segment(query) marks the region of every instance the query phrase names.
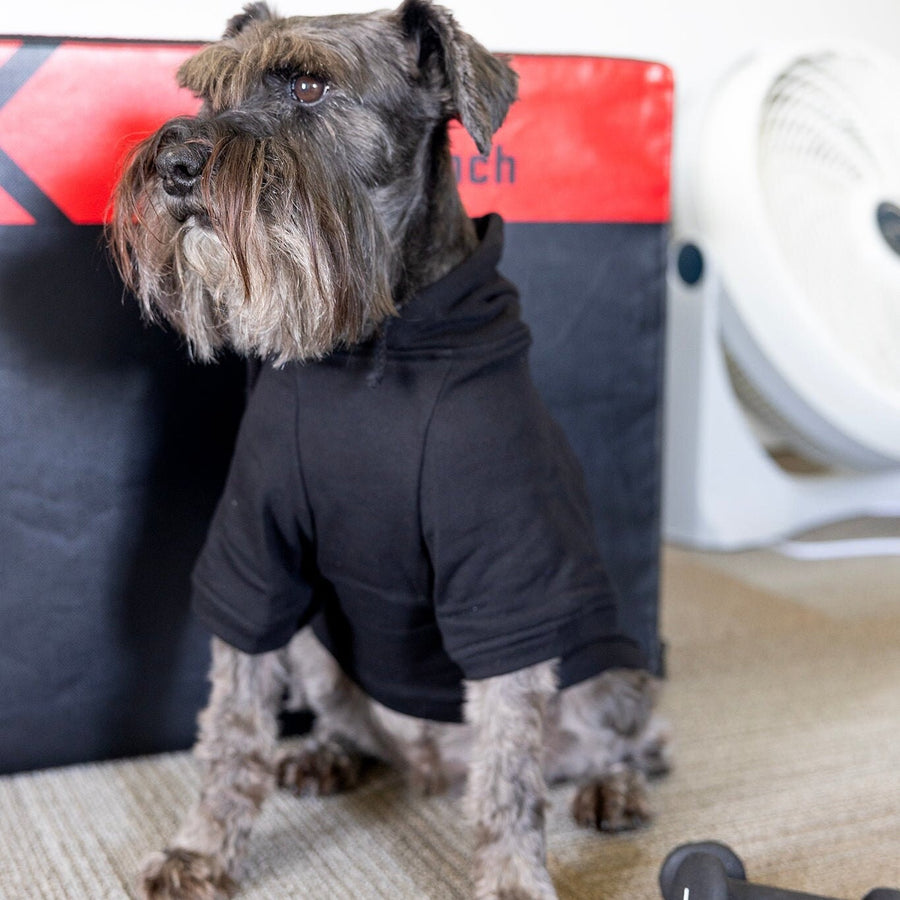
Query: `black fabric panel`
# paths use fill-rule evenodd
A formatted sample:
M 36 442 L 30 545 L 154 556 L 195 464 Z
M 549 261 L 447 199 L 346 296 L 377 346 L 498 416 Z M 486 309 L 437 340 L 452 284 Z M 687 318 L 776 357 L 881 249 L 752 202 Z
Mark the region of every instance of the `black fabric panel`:
M 243 397 L 243 367 L 230 361 L 220 366 L 191 365 L 174 337 L 143 325 L 103 256 L 100 228 L 46 225 L 0 228 L 0 772 L 184 747 L 193 741 L 196 711 L 206 699 L 207 636 L 188 614 L 189 575 L 224 476 Z M 518 284 L 535 339 L 532 359 L 537 383 L 585 466 L 602 549 L 614 586 L 624 599 L 623 625 L 653 659 L 658 660 L 657 603 L 659 576 L 659 450 L 664 228 L 650 225 L 508 225 L 503 271 Z
M 514 224 L 507 224 L 506 247 L 500 270 L 519 286 L 524 316 L 533 330 L 532 367 L 535 381 L 584 466 L 602 552 L 613 586 L 620 596 L 623 631 L 639 643 L 656 672 L 662 675 L 663 663 L 658 627 L 661 449 L 664 286 L 666 227 L 655 224 Z
M 188 615 L 188 577 L 225 472 L 242 397 L 242 369 L 236 362 L 217 367 L 193 366 L 172 336 L 142 324 L 134 301 L 123 302 L 122 289 L 103 255 L 101 229 L 93 227 L 0 227 L 0 685 L 0 772 L 188 746 L 194 738 L 196 711 L 204 700 L 209 638 Z

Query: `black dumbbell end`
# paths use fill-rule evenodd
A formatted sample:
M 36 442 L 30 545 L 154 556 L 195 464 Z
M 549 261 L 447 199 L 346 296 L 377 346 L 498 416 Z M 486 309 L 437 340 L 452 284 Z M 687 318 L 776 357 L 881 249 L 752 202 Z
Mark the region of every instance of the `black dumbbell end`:
M 718 842 L 700 842 L 679 846 L 668 855 L 660 871 L 659 882 L 665 900 L 714 900 L 728 900 L 728 879 L 743 881 L 746 877 L 742 862 L 730 848 Z

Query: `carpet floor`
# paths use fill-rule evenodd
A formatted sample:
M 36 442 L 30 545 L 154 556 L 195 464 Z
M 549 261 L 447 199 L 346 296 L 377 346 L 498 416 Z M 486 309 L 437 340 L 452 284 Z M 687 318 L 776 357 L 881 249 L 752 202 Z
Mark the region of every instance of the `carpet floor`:
M 900 557 L 812 562 L 786 558 L 770 550 L 721 555 L 665 549 L 661 630 L 668 644 L 668 677 L 662 705 L 676 735 L 675 770 L 650 788 L 657 815 L 652 825 L 632 833 L 604 837 L 577 828 L 568 817 L 569 790 L 554 789 L 549 819 L 549 864 L 562 900 L 653 900 L 660 897 L 656 874 L 669 849 L 686 841 L 716 839 L 728 843 L 742 857 L 751 880 L 841 900 L 855 900 L 875 886 L 900 887 Z M 466 897 L 468 837 L 454 798 L 411 798 L 393 773 L 379 772 L 352 794 L 336 798 L 299 800 L 280 794 L 267 806 L 258 827 L 241 900 L 448 900 Z M 131 896 L 132 877 L 145 853 L 164 845 L 196 790 L 197 774 L 189 754 L 176 754 L 15 775 L 0 779 L 0 899 L 5 900 L 120 900 Z

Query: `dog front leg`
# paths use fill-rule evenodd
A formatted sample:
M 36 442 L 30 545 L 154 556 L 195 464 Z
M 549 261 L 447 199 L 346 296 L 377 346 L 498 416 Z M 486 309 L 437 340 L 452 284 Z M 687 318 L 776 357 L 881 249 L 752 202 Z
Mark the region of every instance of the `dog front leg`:
M 473 728 L 473 746 L 466 793 L 466 807 L 475 829 L 475 879 L 477 900 L 551 900 L 557 896 L 546 868 L 545 817 L 546 791 L 542 767 L 544 744 L 544 723 L 547 705 L 556 690 L 555 663 L 543 663 L 514 673 L 467 683 L 466 718 Z
M 168 849 L 149 858 L 142 873 L 142 895 L 149 900 L 222 900 L 232 893 L 253 824 L 266 798 L 275 788 L 274 757 L 278 732 L 277 716 L 285 685 L 285 668 L 278 652 L 249 656 L 213 638 L 210 703 L 199 717 L 199 736 L 194 752 L 202 768 L 201 793 Z

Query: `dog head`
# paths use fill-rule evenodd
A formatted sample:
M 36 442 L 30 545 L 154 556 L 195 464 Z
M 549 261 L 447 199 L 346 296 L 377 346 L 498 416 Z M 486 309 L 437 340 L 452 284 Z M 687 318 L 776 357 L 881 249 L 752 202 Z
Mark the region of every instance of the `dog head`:
M 434 205 L 434 184 L 445 184 L 450 165 L 446 124 L 458 118 L 484 154 L 515 96 L 517 78 L 509 67 L 458 28 L 449 11 L 423 0 L 407 0 L 398 9 L 363 15 L 283 18 L 256 2 L 229 21 L 224 37 L 182 64 L 178 82 L 203 100 L 198 116 L 173 119 L 134 150 L 114 195 L 109 244 L 124 279 L 150 318 L 163 318 L 186 337 L 195 356 L 210 360 L 221 347 L 282 362 L 319 357 L 340 345 L 357 343 L 394 310 L 408 261 L 404 251 L 410 231 L 419 229 Z

